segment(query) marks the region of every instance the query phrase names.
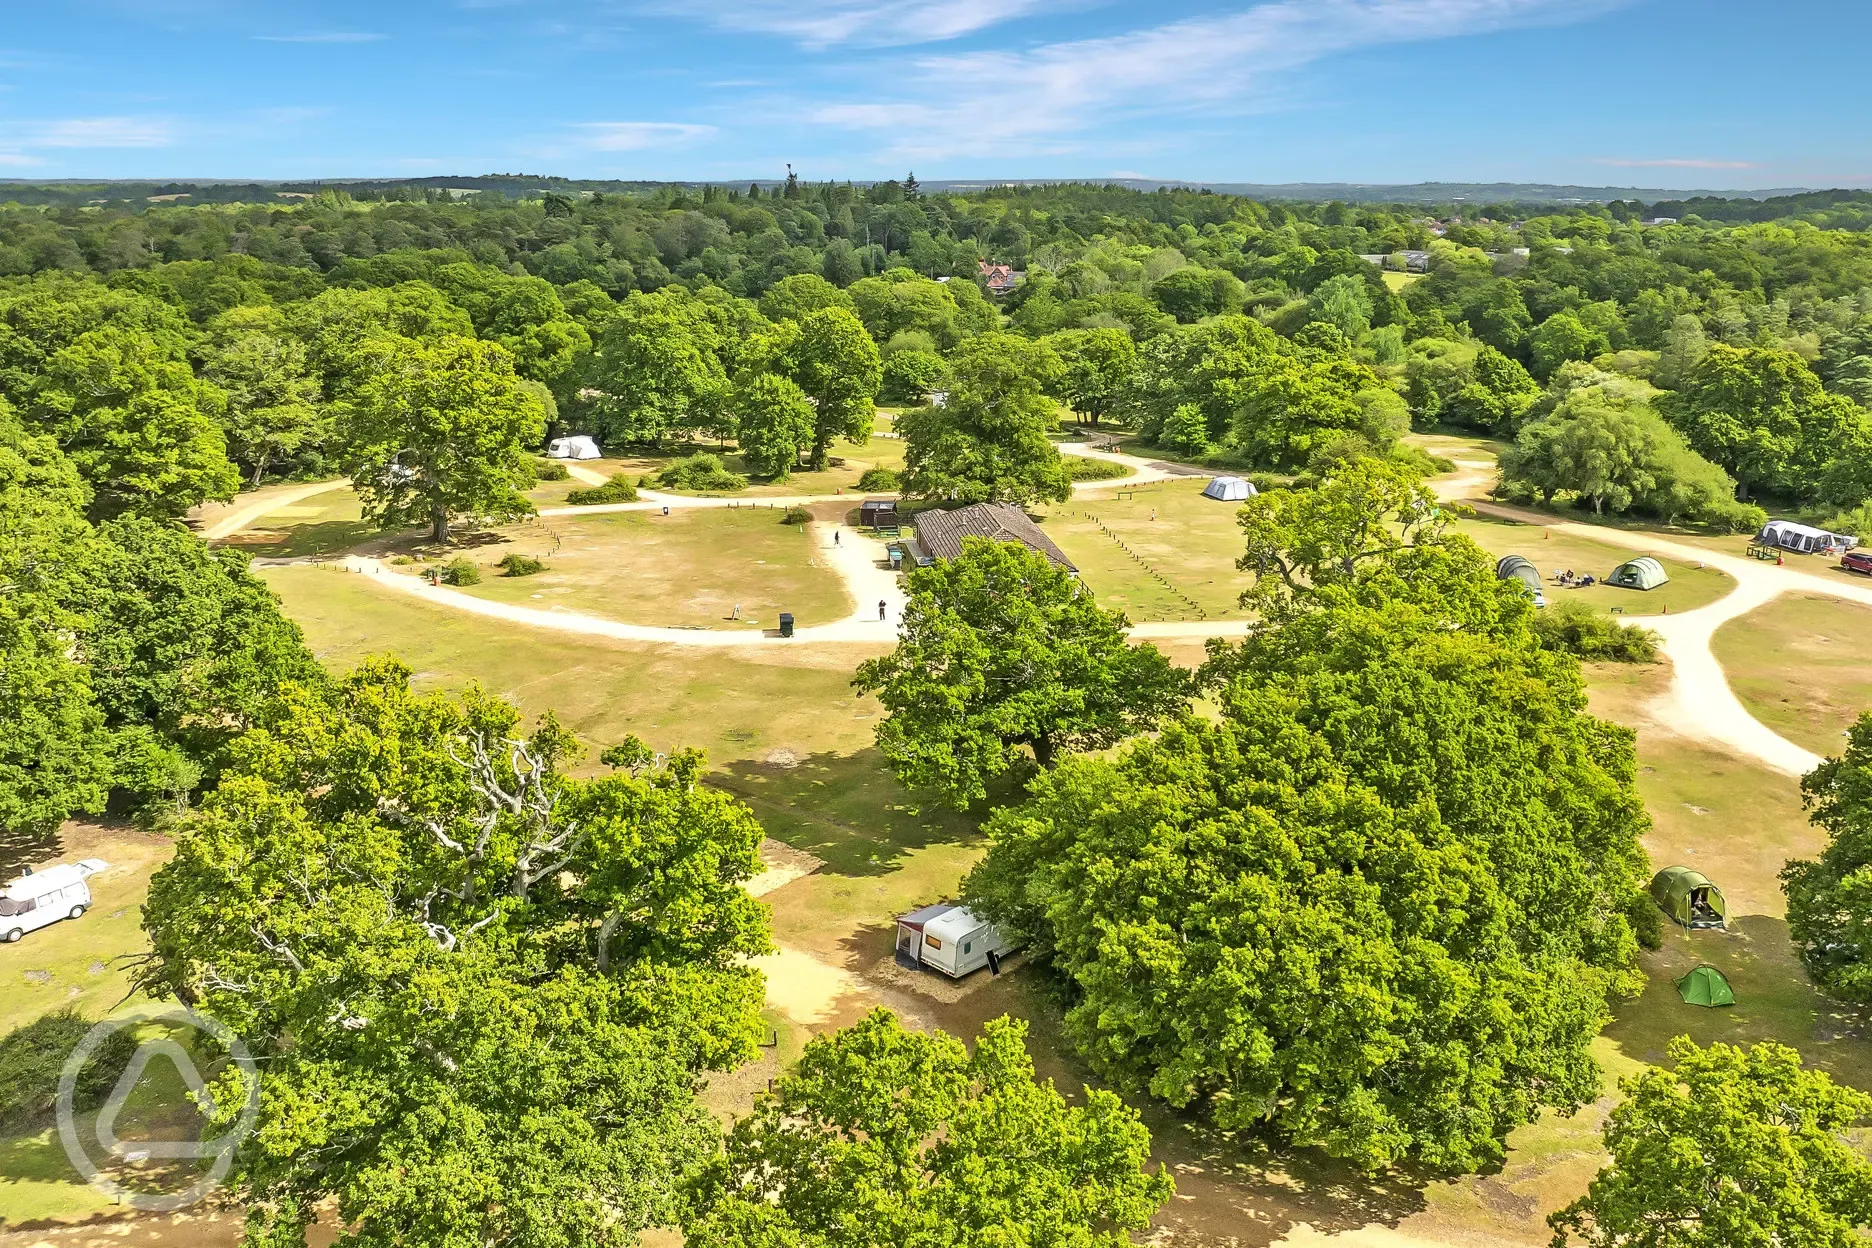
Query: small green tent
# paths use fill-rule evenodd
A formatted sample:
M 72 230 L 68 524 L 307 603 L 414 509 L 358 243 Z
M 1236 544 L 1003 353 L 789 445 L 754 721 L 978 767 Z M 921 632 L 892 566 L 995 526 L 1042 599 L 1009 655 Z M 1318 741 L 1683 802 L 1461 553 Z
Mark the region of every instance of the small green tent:
M 1721 972 L 1712 966 L 1701 965 L 1674 982 L 1684 1003 L 1705 1007 L 1729 1006 L 1736 1003 L 1736 999 L 1728 982 Z
M 1607 583 L 1614 586 L 1644 590 L 1656 588 L 1668 582 L 1670 578 L 1657 560 L 1650 557 L 1639 557 L 1619 565 L 1607 578 Z
M 1688 928 L 1720 928 L 1725 926 L 1726 904 L 1719 888 L 1699 872 L 1683 866 L 1673 866 L 1660 871 L 1651 882 L 1649 890 L 1654 901 L 1674 921 Z

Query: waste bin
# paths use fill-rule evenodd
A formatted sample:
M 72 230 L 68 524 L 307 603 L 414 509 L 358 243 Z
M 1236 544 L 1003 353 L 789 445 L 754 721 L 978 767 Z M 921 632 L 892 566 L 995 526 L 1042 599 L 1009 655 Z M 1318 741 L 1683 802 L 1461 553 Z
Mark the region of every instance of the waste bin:
M 782 612 L 779 616 L 779 635 L 784 638 L 791 638 L 794 634 L 794 615 L 789 612 Z

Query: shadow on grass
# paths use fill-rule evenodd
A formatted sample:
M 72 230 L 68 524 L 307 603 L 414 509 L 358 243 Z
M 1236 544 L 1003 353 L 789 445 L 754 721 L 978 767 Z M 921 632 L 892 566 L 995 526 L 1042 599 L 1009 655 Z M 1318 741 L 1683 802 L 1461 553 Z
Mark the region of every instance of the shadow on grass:
M 354 520 L 333 520 L 294 526 L 289 529 L 256 529 L 236 534 L 216 544 L 237 547 L 259 558 L 302 558 L 326 556 L 348 552 L 379 534 L 379 530 L 365 522 Z
M 1701 1046 L 1716 1042 L 1744 1045 L 1771 1039 L 1799 1049 L 1806 1063 L 1860 1089 L 1872 1089 L 1872 1031 L 1861 1008 L 1826 997 L 1813 986 L 1790 943 L 1785 921 L 1753 914 L 1733 920 L 1728 931 L 1688 931 L 1674 927 L 1667 930 L 1663 949 L 1640 957 L 1650 981 L 1639 998 L 1619 1005 L 1605 1035 L 1619 1043 L 1628 1057 L 1663 1065 L 1670 1040 L 1686 1034 Z M 1738 1001 L 1734 1006 L 1711 1009 L 1683 1003 L 1673 981 L 1704 963 L 1716 967 L 1728 979 Z
M 934 844 L 964 841 L 977 835 L 976 821 L 913 795 L 893 778 L 876 748 L 868 748 L 849 755 L 826 753 L 811 755 L 791 767 L 749 760 L 731 763 L 709 775 L 709 783 L 749 802 L 772 838 L 822 859 L 828 871 L 849 876 L 875 876 L 893 871 L 908 852 Z
M 58 829 L 39 830 L 0 827 L 0 881 L 10 880 L 28 865 L 58 856 L 63 852 L 64 842 Z

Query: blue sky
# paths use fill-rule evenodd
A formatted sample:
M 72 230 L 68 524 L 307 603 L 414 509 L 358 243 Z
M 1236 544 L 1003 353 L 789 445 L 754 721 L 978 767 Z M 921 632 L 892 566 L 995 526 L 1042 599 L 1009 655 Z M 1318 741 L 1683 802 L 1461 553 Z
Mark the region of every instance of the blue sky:
M 1232 181 L 1531 181 L 1667 187 L 1854 186 L 1872 184 L 1872 113 L 1861 88 L 1872 6 L 1852 0 L 1173 0 L 1150 4 L 1088 0 L 285 0 L 71 0 L 50 4 L 11 0 L 0 23 L 0 177 L 310 178 L 518 172 L 629 178 L 776 178 L 790 160 L 805 178 L 1134 176 Z

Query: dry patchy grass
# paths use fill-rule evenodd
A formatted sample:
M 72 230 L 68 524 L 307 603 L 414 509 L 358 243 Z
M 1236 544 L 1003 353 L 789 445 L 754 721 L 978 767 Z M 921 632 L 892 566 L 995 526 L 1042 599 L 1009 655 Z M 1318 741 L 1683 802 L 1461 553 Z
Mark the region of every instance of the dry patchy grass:
M 1786 738 L 1823 756 L 1839 753 L 1846 729 L 1872 706 L 1872 607 L 1807 593 L 1788 593 L 1718 629 L 1712 647 L 1738 697 L 1755 717 Z

